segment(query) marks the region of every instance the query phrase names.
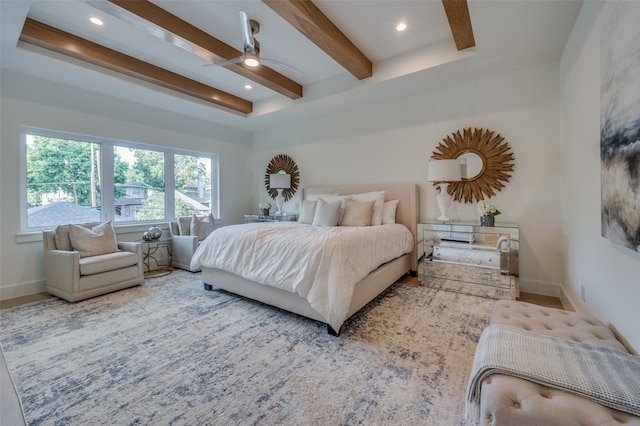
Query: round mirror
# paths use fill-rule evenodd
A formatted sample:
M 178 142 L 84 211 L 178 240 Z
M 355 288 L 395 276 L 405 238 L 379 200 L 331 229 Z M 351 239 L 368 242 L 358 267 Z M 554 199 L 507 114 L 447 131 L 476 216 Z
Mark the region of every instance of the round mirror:
M 439 144 L 431 157 L 436 160 L 453 159 L 460 159 L 462 170 L 462 180 L 458 182 L 451 182 L 448 188 L 448 193 L 452 195 L 455 201 L 469 203 L 480 201 L 495 195 L 495 191 L 499 191 L 504 187 L 504 183 L 508 182 L 514 166 L 514 158 L 508 143 L 504 138 L 490 130 L 468 128 L 463 130 L 462 134 L 458 131 L 450 135 Z
M 474 152 L 468 151 L 463 153 L 457 157 L 460 161 L 461 165 L 461 174 L 463 180 L 472 180 L 476 179 L 481 176 L 484 171 L 484 161 L 482 157 Z
M 291 175 L 291 187 L 283 190 L 282 193 L 286 201 L 290 200 L 296 192 L 299 184 L 299 173 L 298 168 L 294 160 L 289 156 L 285 154 L 279 154 L 271 159 L 266 169 L 264 179 L 266 189 L 270 196 L 275 199 L 278 194 L 277 190 L 270 187 L 270 174 L 287 174 Z

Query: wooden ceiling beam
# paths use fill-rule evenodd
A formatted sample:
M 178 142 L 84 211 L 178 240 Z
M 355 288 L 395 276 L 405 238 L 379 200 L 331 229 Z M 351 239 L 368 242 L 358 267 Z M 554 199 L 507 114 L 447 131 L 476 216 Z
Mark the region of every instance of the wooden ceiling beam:
M 133 25 L 149 34 L 161 39 L 211 62 L 218 60 L 230 60 L 242 56 L 243 52 L 238 50 L 161 8 L 147 0 L 86 0 L 88 4 Z M 226 65 L 225 68 L 289 98 L 298 99 L 302 97 L 303 89 L 301 85 L 285 76 L 264 65 L 254 68 L 249 67 L 242 62 L 234 64 Z
M 290 24 L 357 78 L 364 79 L 372 76 L 372 63 L 311 0 L 264 0 L 262 1 Z
M 205 101 L 213 104 L 246 114 L 252 112 L 252 106 L 251 102 L 156 66 L 92 42 L 27 17 L 20 36 L 20 41 L 68 56 L 89 63 L 179 92 Z
M 475 46 L 475 42 L 471 20 L 467 0 L 442 0 L 446 15 L 456 44 L 457 50 L 463 50 Z

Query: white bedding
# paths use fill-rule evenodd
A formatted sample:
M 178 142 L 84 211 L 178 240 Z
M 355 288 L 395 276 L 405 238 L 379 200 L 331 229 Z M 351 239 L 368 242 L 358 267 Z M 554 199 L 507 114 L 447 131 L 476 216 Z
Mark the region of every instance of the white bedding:
M 404 225 L 398 224 L 363 227 L 322 227 L 289 222 L 272 222 L 235 225 L 218 228 L 199 246 L 191 261 L 191 268 L 205 267 L 221 269 L 258 283 L 273 286 L 295 293 L 307 299 L 311 306 L 322 315 L 335 330 L 339 330 L 348 312 L 355 285 L 382 264 L 412 251 L 414 242 L 412 234 Z

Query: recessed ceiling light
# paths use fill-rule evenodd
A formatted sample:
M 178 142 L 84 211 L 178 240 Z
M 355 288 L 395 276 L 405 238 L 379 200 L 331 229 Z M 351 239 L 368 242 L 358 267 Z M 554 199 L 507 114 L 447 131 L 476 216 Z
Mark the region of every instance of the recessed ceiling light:
M 402 22 L 403 23 L 399 23 L 396 27 L 396 30 L 399 32 L 405 31 L 407 28 L 407 27 L 406 23 Z
M 246 84 L 245 83 L 244 88 L 248 90 L 252 89 L 252 86 L 250 84 Z
M 91 17 L 89 21 L 96 25 L 101 26 L 103 25 L 103 21 L 100 19 L 96 17 Z

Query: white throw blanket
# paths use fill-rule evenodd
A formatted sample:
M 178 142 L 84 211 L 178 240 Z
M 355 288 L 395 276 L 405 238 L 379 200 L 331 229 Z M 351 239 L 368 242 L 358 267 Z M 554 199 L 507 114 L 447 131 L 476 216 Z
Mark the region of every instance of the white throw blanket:
M 475 423 L 479 422 L 480 412 L 480 392 L 483 381 L 491 374 L 505 374 L 524 379 L 546 386 L 568 392 L 611 408 L 635 415 L 640 417 L 640 357 L 607 347 L 572 341 L 543 335 L 510 326 L 497 324 L 490 326 L 483 331 L 477 347 L 470 379 L 467 390 L 467 419 Z
M 221 269 L 258 283 L 272 286 L 295 293 L 307 299 L 311 306 L 324 317 L 335 330 L 339 330 L 347 315 L 355 285 L 379 266 L 404 254 L 412 251 L 414 242 L 411 232 L 402 224 L 361 227 L 322 227 L 289 222 L 274 222 L 235 225 L 218 228 L 199 246 L 191 261 L 191 268 L 205 267 Z

